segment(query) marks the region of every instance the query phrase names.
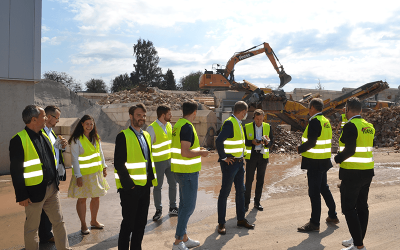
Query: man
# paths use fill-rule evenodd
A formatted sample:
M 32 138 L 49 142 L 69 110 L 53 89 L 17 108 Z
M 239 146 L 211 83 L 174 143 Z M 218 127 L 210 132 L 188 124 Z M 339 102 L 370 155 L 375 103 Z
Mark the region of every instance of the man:
M 157 108 L 157 119 L 147 127 L 147 132 L 151 135 L 152 149 L 152 154 L 157 174 L 158 185 L 153 190 L 154 204 L 156 208 L 156 212 L 153 217 L 153 221 L 156 221 L 160 219 L 162 215 L 161 193 L 165 173 L 169 187 L 169 215 L 178 215 L 178 209 L 176 203 L 176 185 L 175 174 L 171 170 L 171 151 L 170 153 L 172 138 L 172 127 L 170 123 L 172 116 L 170 106 L 162 105 Z
M 247 153 L 245 157 L 246 161 L 246 172 L 245 195 L 245 211 L 247 212 L 249 207 L 251 194 L 252 185 L 254 178 L 255 171 L 257 171 L 257 180 L 255 192 L 254 204 L 254 208 L 260 211 L 264 211 L 260 203 L 264 181 L 265 173 L 269 158 L 269 149 L 273 142 L 273 134 L 269 124 L 263 122 L 264 118 L 264 112 L 260 109 L 256 109 L 253 116 L 254 122 L 246 124 L 244 129 L 246 149 Z
M 337 126 L 336 130 L 337 134 L 340 134 L 344 126 L 347 122 L 348 120 L 345 113 L 345 108 L 343 108 L 343 114 L 341 114 L 340 121 Z
M 118 242 L 118 250 L 129 250 L 129 241 L 131 250 L 141 249 L 141 245 L 147 221 L 148 210 L 150 202 L 150 186 L 157 186 L 156 170 L 154 166 L 151 147 L 151 138 L 149 134 L 141 129 L 145 122 L 146 116 L 146 107 L 142 104 L 138 104 L 129 108 L 129 115 L 131 123 L 130 127 L 120 132 L 117 136 L 115 146 L 114 161 L 116 186 L 120 195 L 122 211 L 122 219 Z
M 53 226 L 56 249 L 70 249 L 60 204 L 58 187 L 59 181 L 54 153 L 54 149 L 47 135 L 41 131 L 45 126 L 47 118 L 45 112 L 41 107 L 34 105 L 29 105 L 22 111 L 22 116 L 23 120 L 26 125 L 25 129 L 18 133 L 11 139 L 9 148 L 10 152 L 10 170 L 17 201 L 20 205 L 25 207 L 26 218 L 24 228 L 24 233 L 25 249 L 30 250 L 39 248 L 39 243 L 37 240 L 37 233 L 43 208 Z
M 339 152 L 334 159 L 336 163 L 340 163 L 339 178 L 342 180 L 340 188 L 341 196 L 341 204 L 342 212 L 345 216 L 348 227 L 352 238 L 341 243 L 345 246 L 344 250 L 366 249 L 363 243 L 367 228 L 369 215 L 368 203 L 368 195 L 371 182 L 374 175 L 374 163 L 372 149 L 375 130 L 372 124 L 365 121 L 360 115 L 362 108 L 362 104 L 358 98 L 354 97 L 348 100 L 346 104 L 346 117 L 349 121 L 344 125 L 339 142 Z
M 197 112 L 198 105 L 194 102 L 186 102 L 182 104 L 183 118 L 180 118 L 174 126 L 172 134 L 171 159 L 171 170 L 175 173 L 177 182 L 179 183 L 179 195 L 180 199 L 177 225 L 175 239 L 172 249 L 175 250 L 186 250 L 193 247 L 199 246 L 201 242 L 190 239 L 187 234 L 187 227 L 188 221 L 194 210 L 196 205 L 198 184 L 199 172 L 201 169 L 201 157 L 205 157 L 209 154 L 207 150 L 200 150 L 200 144 L 195 127 L 193 125 Z
M 329 120 L 324 117 L 321 112 L 323 108 L 323 101 L 319 98 L 313 98 L 309 105 L 309 114 L 311 117 L 302 137 L 302 145 L 298 147 L 298 151 L 302 156 L 301 169 L 307 169 L 308 191 L 311 203 L 311 216 L 310 221 L 303 226 L 298 228 L 299 232 L 319 231 L 320 226 L 321 206 L 321 195 L 322 195 L 329 210 L 326 222 L 337 224 L 339 221 L 337 217 L 335 202 L 327 183 L 327 172 L 332 166 L 331 159 L 331 151 L 332 129 Z
M 67 140 L 59 136 L 59 140 L 53 130 L 59 121 L 61 114 L 61 112 L 59 108 L 55 106 L 46 106 L 45 111 L 47 117 L 46 124 L 43 130 L 49 138 L 55 150 L 55 157 L 57 162 L 56 167 L 58 175 L 60 181 L 66 181 L 66 174 L 64 161 L 62 153 L 67 145 Z M 39 227 L 39 236 L 40 242 L 46 243 L 47 242 L 54 243 L 54 236 L 52 232 L 52 226 L 45 212 L 42 211 L 40 224 Z
M 247 116 L 248 107 L 246 103 L 242 101 L 235 102 L 233 115 L 226 119 L 216 140 L 216 147 L 218 151 L 220 164 L 222 173 L 222 183 L 220 193 L 218 199 L 218 233 L 223 235 L 226 234 L 225 221 L 227 200 L 233 183 L 235 184 L 236 196 L 236 202 L 237 226 L 244 227 L 250 229 L 254 229 L 254 225 L 249 224 L 245 217 L 244 183 L 244 165 L 243 158 L 246 152 L 245 143 L 245 137 L 241 123 Z

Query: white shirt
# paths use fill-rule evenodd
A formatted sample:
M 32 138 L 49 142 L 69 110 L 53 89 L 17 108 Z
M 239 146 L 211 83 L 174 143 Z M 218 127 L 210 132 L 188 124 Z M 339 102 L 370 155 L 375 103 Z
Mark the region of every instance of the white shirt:
M 150 135 L 151 137 L 151 142 L 153 145 L 156 140 L 156 137 L 154 129 L 152 126 L 148 126 L 146 130 Z M 167 134 L 167 126 L 168 122 L 164 124 L 160 121 L 157 119 L 156 120 L 157 124 L 162 128 L 165 134 Z
M 76 178 L 82 177 L 80 170 L 78 158 L 80 154 L 84 154 L 84 150 L 79 139 L 77 139 L 76 143 L 73 139 L 71 142 L 71 151 L 72 157 L 71 161 L 73 166 L 74 173 Z M 104 168 L 107 168 L 107 165 L 106 165 L 103 153 L 101 146 L 101 142 L 99 140 L 100 154 L 102 162 Z M 96 149 L 96 144 L 92 142 L 92 143 Z
M 52 132 L 52 128 L 48 128 L 45 125 L 44 130 L 49 138 L 50 138 L 51 143 L 53 146 L 55 150 L 55 157 L 57 162 L 56 167 L 57 171 L 58 169 L 59 176 L 63 176 L 65 173 L 65 169 L 64 167 L 60 167 L 58 166 L 63 164 L 59 161 L 60 154 L 59 150 L 63 150 L 64 151 L 61 144 L 57 141 L 57 139 Z
M 256 124 L 255 127 L 255 137 L 253 137 L 257 140 L 261 140 L 261 139 L 263 135 L 263 128 L 262 124 L 259 128 Z M 259 144 L 261 145 L 256 145 L 254 149 L 256 150 L 260 150 L 262 149 L 262 145 L 264 144 Z

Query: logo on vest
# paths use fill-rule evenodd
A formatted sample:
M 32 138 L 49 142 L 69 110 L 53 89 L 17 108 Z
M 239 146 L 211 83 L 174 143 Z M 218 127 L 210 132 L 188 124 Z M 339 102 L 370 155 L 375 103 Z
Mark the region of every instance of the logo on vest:
M 174 136 L 175 138 L 176 134 L 176 129 L 172 131 L 172 136 Z
M 369 134 L 373 134 L 373 129 L 369 127 L 366 127 L 362 128 L 362 130 L 363 134 L 367 134 L 365 133 Z
M 329 121 L 328 123 L 327 121 L 324 125 L 325 128 L 331 128 Z

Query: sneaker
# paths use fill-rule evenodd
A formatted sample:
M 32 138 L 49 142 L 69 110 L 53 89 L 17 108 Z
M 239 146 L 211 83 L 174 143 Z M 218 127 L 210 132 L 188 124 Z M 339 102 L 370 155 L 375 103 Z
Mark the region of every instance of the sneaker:
M 298 231 L 301 232 L 319 231 L 319 226 L 317 226 L 311 222 L 306 223 L 304 226 L 298 228 Z
M 333 219 L 328 216 L 326 219 L 327 224 L 328 223 L 337 224 L 340 222 L 338 218 Z
M 200 245 L 200 242 L 198 241 L 193 240 L 188 237 L 188 241 L 184 242 L 184 243 L 187 248 L 191 248 L 196 247 Z
M 342 250 L 366 250 L 366 249 L 365 245 L 363 248 L 359 249 L 355 246 L 353 245 L 347 248 L 342 248 Z
M 349 247 L 353 245 L 353 239 L 351 238 L 348 240 L 346 240 L 342 241 L 342 245 L 346 247 Z
M 169 215 L 178 216 L 178 208 L 176 207 L 174 208 L 170 208 L 169 211 Z
M 161 218 L 162 214 L 162 210 L 161 209 L 157 209 L 155 215 L 153 217 L 153 221 L 157 221 Z
M 177 245 L 176 246 L 174 242 L 173 245 L 172 250 L 188 250 L 188 249 L 185 245 L 183 241 L 182 241 Z

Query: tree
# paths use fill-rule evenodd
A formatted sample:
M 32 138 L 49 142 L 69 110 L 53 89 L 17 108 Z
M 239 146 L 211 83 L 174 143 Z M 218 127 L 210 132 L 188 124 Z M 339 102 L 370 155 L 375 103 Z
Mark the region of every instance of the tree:
M 93 79 L 93 78 L 91 79 L 85 83 L 86 87 L 86 91 L 88 92 L 95 93 L 107 93 L 107 87 L 105 82 L 101 79 Z
M 316 88 L 318 90 L 323 90 L 324 88 L 324 86 L 320 83 L 320 79 L 317 80 L 319 80 L 317 85 Z
M 161 69 L 158 65 L 160 59 L 156 50 L 154 47 L 152 42 L 148 40 L 143 40 L 139 38 L 137 44 L 133 45 L 134 53 L 134 57 L 136 57 L 136 63 L 132 65 L 134 66 L 135 72 L 132 78 L 134 86 L 135 85 L 142 83 L 149 87 L 158 87 L 160 83 L 162 73 Z
M 172 70 L 168 69 L 166 74 L 162 75 L 162 79 L 163 78 L 159 87 L 162 89 L 169 90 L 176 90 L 177 88 L 175 79 Z
M 81 85 L 72 77 L 66 73 L 65 72 L 49 71 L 48 71 L 43 74 L 43 78 L 49 80 L 50 80 L 61 83 L 71 90 L 75 92 L 82 91 Z
M 188 75 L 181 78 L 180 81 L 180 82 L 182 86 L 182 90 L 193 91 L 199 90 L 199 79 L 202 74 L 201 70 L 197 72 L 192 72 Z
M 126 73 L 124 74 L 122 74 L 114 78 L 111 82 L 111 92 L 115 93 L 116 92 L 128 89 L 132 89 L 135 85 L 132 82 L 130 76 Z M 135 73 L 133 72 L 132 72 L 131 75 Z

